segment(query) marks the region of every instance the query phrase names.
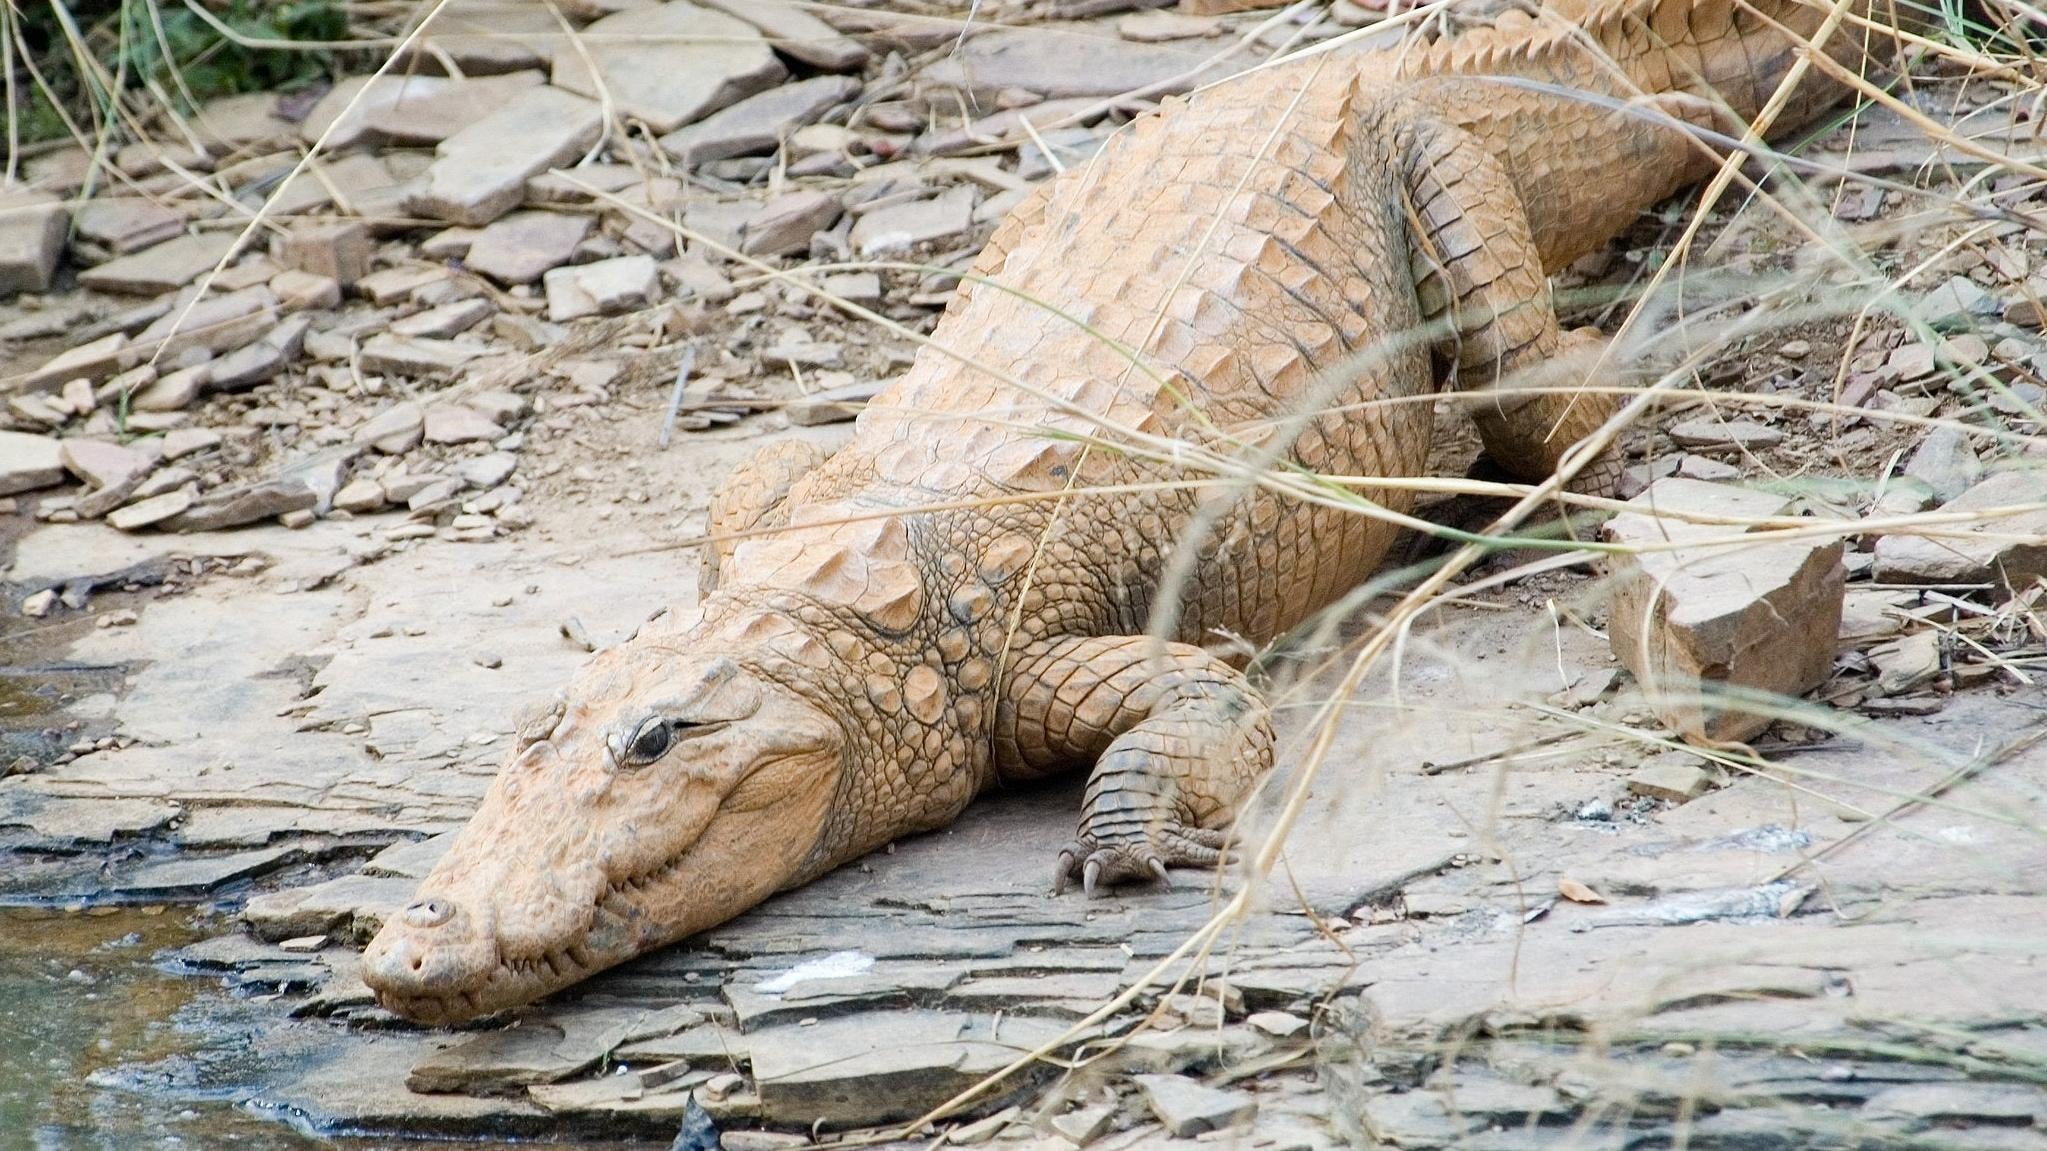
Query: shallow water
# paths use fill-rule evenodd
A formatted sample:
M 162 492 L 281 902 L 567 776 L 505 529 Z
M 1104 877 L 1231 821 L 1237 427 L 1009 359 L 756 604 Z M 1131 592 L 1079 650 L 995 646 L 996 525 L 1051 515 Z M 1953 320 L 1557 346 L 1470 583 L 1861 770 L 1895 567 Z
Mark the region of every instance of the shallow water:
M 127 908 L 78 913 L 0 908 L 0 1149 L 108 1151 L 164 1147 L 231 1147 L 262 1151 L 292 1151 L 329 1145 L 245 1113 L 197 1081 L 168 1082 L 222 1054 L 237 1036 L 230 1030 L 208 1036 L 192 1024 L 209 999 L 233 1006 L 204 981 L 175 976 L 155 966 L 159 954 L 209 934 L 189 909 Z M 165 1079 L 162 1092 L 120 1088 L 113 1083 L 145 1073 Z
M 81 912 L 0 907 L 0 1151 L 139 1151 L 232 1148 L 238 1151 L 310 1151 L 317 1148 L 426 1148 L 435 1144 L 397 1140 L 315 1137 L 243 1105 L 268 1082 L 288 1071 L 252 1055 L 252 1037 L 283 1022 L 284 1006 L 231 995 L 215 979 L 176 974 L 165 953 L 228 929 L 224 918 L 190 907 L 104 908 Z M 497 1147 L 568 1151 L 588 1144 L 466 1141 L 445 1146 L 476 1150 Z

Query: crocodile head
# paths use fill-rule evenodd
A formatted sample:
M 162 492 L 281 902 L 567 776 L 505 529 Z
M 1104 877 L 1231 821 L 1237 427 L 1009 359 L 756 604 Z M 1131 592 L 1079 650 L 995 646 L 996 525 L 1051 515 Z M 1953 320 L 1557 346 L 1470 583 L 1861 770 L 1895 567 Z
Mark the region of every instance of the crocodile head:
M 516 744 L 476 813 L 406 907 L 386 921 L 362 958 L 362 977 L 386 1008 L 422 1023 L 449 1024 L 523 1004 L 625 960 L 722 922 L 800 878 L 811 863 L 841 771 L 843 728 L 826 712 L 763 670 L 774 663 L 715 651 L 727 645 L 645 636 L 592 658 L 553 707 L 521 724 Z

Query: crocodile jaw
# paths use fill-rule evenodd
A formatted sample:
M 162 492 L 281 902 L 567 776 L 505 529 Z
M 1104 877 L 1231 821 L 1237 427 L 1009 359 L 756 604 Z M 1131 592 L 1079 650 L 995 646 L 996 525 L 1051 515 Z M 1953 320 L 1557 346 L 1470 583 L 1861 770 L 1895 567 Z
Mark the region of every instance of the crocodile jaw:
M 813 867 L 843 768 L 843 728 L 793 689 L 719 656 L 663 644 L 648 650 L 612 649 L 589 664 L 563 702 L 528 726 L 467 827 L 423 882 L 413 903 L 388 919 L 363 955 L 361 976 L 387 1010 L 425 1024 L 449 1024 L 514 1007 L 740 914 Z M 650 758 L 631 754 L 651 716 L 686 720 L 670 751 Z

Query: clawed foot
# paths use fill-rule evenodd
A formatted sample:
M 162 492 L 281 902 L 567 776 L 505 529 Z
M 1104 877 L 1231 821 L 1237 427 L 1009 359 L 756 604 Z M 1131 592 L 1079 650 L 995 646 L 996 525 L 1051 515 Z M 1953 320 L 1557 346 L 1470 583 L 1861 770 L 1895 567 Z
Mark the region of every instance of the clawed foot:
M 1099 887 L 1150 878 L 1170 888 L 1169 866 L 1212 867 L 1222 861 L 1235 862 L 1224 850 L 1229 830 L 1162 826 L 1136 837 L 1098 838 L 1084 830 L 1060 852 L 1055 870 L 1054 895 L 1063 894 L 1073 877 L 1080 877 L 1084 894 L 1091 898 Z

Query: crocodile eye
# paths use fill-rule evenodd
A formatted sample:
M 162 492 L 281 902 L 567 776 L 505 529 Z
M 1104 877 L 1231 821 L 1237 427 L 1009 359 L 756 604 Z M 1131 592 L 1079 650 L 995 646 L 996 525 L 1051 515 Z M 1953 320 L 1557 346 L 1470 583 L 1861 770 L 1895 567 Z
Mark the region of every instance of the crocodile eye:
M 644 721 L 635 732 L 628 746 L 626 760 L 628 766 L 643 766 L 652 763 L 662 757 L 669 749 L 673 741 L 673 733 L 669 721 L 660 717 L 653 717 Z

